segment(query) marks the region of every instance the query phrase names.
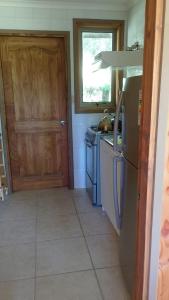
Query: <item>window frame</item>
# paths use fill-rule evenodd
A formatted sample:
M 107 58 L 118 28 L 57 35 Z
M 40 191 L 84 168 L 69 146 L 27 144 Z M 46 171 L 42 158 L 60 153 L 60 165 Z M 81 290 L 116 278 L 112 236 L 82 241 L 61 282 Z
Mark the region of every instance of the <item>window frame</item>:
M 116 50 L 124 50 L 124 20 L 110 20 L 88 19 L 73 19 L 73 26 L 74 48 L 74 78 L 75 100 L 75 113 L 94 113 L 103 112 L 104 109 L 109 109 L 110 112 L 114 112 L 116 107 L 116 101 L 119 87 L 122 77 L 122 72 L 116 70 L 115 79 L 115 89 L 111 90 L 114 95 L 112 95 L 112 101 L 105 103 L 95 102 L 91 103 L 87 102 L 82 102 L 81 97 L 81 90 L 83 86 L 82 71 L 82 32 L 110 32 L 114 33 L 114 30 L 116 30 Z

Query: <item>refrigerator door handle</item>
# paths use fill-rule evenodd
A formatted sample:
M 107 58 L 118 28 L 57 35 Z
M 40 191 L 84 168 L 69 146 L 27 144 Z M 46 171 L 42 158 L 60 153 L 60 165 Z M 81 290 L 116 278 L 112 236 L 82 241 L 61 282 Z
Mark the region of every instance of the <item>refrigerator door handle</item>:
M 114 148 L 115 151 L 118 151 L 118 123 L 120 114 L 121 104 L 122 106 L 123 91 L 120 91 L 119 95 L 118 100 L 116 111 L 115 119 L 114 124 L 114 136 L 113 140 Z
M 115 215 L 117 226 L 120 230 L 121 229 L 122 221 L 122 217 L 124 205 L 124 172 L 124 159 L 121 155 L 120 157 L 114 157 L 113 162 L 113 191 L 114 201 Z M 118 186 L 117 165 L 119 161 L 121 164 L 120 189 L 120 195 L 118 195 Z M 120 196 L 120 200 L 119 198 Z
M 121 134 L 122 132 L 122 137 L 123 151 L 126 149 L 126 145 L 125 147 L 126 143 L 126 134 L 125 119 L 125 110 L 123 109 L 125 109 L 123 105 L 122 114 L 122 130 Z

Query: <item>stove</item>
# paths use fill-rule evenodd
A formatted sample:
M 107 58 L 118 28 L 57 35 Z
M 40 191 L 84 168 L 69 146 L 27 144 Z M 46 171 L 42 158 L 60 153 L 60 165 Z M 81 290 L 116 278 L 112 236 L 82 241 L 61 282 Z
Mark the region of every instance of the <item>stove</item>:
M 113 138 L 113 131 L 110 131 L 106 133 L 104 132 L 98 131 L 98 130 L 97 126 L 92 126 L 87 129 L 87 131 L 85 136 L 86 154 L 86 189 L 93 205 L 96 206 L 101 206 L 100 187 L 100 139 L 104 138 L 105 136 Z
M 104 132 L 100 131 L 99 131 L 97 126 L 92 126 L 88 128 L 85 136 L 85 139 L 94 144 L 97 144 L 99 139 L 101 138 L 99 137 L 108 136 L 113 136 L 113 131 Z

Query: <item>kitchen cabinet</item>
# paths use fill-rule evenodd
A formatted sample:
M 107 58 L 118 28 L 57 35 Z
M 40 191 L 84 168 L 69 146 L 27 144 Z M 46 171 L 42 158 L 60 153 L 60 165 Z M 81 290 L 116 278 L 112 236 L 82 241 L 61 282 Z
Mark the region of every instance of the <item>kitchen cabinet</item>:
M 114 199 L 114 183 L 113 185 L 114 177 L 114 167 L 113 165 L 115 161 L 115 158 L 117 158 L 116 154 L 113 149 L 113 146 L 109 144 L 104 140 L 100 140 L 100 165 L 101 187 L 101 201 L 103 209 L 106 213 L 112 224 L 113 224 L 114 228 L 119 235 L 120 231 L 117 224 L 117 218 L 115 210 Z M 117 185 L 118 201 L 120 201 L 121 193 L 121 178 L 122 174 L 121 161 L 117 161 Z M 119 205 L 120 207 L 120 202 Z

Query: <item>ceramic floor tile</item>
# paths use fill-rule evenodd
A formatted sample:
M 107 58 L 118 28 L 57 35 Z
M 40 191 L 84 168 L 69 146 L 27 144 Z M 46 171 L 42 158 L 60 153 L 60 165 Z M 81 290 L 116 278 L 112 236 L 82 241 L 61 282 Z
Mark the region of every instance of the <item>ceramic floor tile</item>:
M 87 238 L 87 242 L 89 249 L 95 268 L 106 267 L 115 266 L 119 265 L 118 248 L 118 244 L 117 239 L 116 239 L 111 235 L 98 235 L 94 236 L 88 236 Z
M 26 201 L 30 199 L 32 202 L 32 200 L 36 201 L 38 199 L 56 199 L 65 197 L 69 197 L 72 195 L 70 190 L 66 188 L 53 188 L 49 189 L 44 189 L 25 191 L 16 192 L 11 194 L 6 197 L 6 200 L 24 200 Z
M 84 270 L 91 269 L 91 264 L 89 255 L 83 238 L 76 238 L 74 239 L 56 240 L 45 242 L 38 243 L 37 250 L 37 276 L 55 274 Z
M 5 281 L 17 279 L 32 278 L 35 274 L 35 245 L 33 244 L 22 244 L 24 245 L 20 245 L 10 246 L 0 247 L 0 281 Z
M 116 236 L 116 234 L 114 230 L 112 225 L 105 214 L 101 212 L 102 213 L 92 213 L 80 214 L 80 219 L 83 229 L 85 235 L 105 234 L 111 233 L 112 234 L 115 236 Z
M 104 300 L 130 300 L 130 298 L 126 289 L 125 285 L 120 268 L 118 267 L 112 267 L 114 268 L 106 269 L 100 269 L 96 270 L 97 275 L 102 291 L 104 296 Z
M 73 202 L 71 198 L 65 198 L 53 199 L 43 198 L 38 201 L 38 216 L 46 216 L 47 214 L 52 215 L 59 215 L 70 214 L 74 214 L 76 213 L 75 208 Z
M 65 188 L 58 189 L 42 190 L 14 193 L 4 203 L 0 203 L 0 300 L 34 300 L 102 300 L 91 262 L 76 213 L 74 203 L 79 214 L 90 252 L 104 296 L 104 300 L 129 300 L 129 298 L 125 298 L 127 294 L 123 285 L 119 267 L 110 267 L 119 265 L 118 254 L 118 248 L 116 235 L 111 224 L 100 208 L 92 207 L 91 203 L 84 189 L 70 191 Z M 46 276 L 37 279 L 36 294 L 36 299 L 34 299 L 34 280 L 29 278 L 35 277 L 35 245 L 33 242 L 35 239 L 35 224 L 36 216 L 38 216 L 37 221 L 37 276 Z M 108 267 L 107 269 L 96 269 Z
M 45 199 L 51 200 L 49 199 L 57 200 L 65 198 L 68 199 L 68 198 L 72 198 L 72 195 L 70 190 L 66 188 L 50 188 L 52 189 L 48 189 L 38 190 L 37 193 L 38 198 L 42 200 L 43 199 L 47 200 Z
M 0 282 L 0 299 L 3 300 L 34 300 L 34 279 L 29 279 L 25 280 L 20 280 L 5 282 Z
M 2 246 L 6 246 L 16 244 L 18 244 L 30 242 L 35 242 L 35 231 L 36 223 L 35 219 L 31 220 L 27 219 L 26 220 L 20 219 L 22 220 L 12 220 L 0 221 L 0 247 Z
M 93 213 L 97 212 L 101 212 L 101 208 L 99 207 L 97 207 L 93 206 L 89 198 L 87 197 L 76 197 L 74 200 L 76 207 L 78 213 L 86 213 L 95 212 Z
M 11 201 L 7 200 L 3 202 L 0 202 L 0 220 L 10 220 L 31 219 L 36 218 L 37 206 L 37 202 L 33 200 L 24 200 L 12 199 Z
M 59 216 L 47 215 L 45 216 L 39 216 L 38 220 L 37 229 L 37 240 L 40 241 L 50 240 L 55 239 L 66 238 L 82 236 L 82 233 L 78 219 L 76 215 L 65 215 Z
M 94 275 L 93 271 L 84 271 L 86 272 L 81 272 L 66 274 L 55 276 L 46 277 L 37 279 L 37 285 L 36 283 L 37 289 L 36 293 L 37 297 L 36 300 L 73 300 L 102 300 L 95 276 Z
M 72 193 L 72 197 L 74 198 L 81 197 L 85 198 L 83 197 L 88 197 L 88 194 L 86 190 L 87 189 L 81 188 L 77 189 L 75 189 L 71 191 Z
M 35 201 L 35 203 L 38 197 L 38 190 L 29 190 L 27 191 L 21 191 L 12 193 L 8 195 L 5 199 L 6 202 L 6 200 L 11 202 L 12 201 L 16 200 L 25 201 Z

